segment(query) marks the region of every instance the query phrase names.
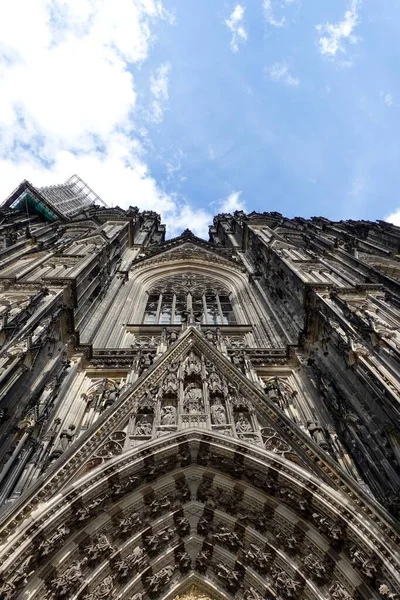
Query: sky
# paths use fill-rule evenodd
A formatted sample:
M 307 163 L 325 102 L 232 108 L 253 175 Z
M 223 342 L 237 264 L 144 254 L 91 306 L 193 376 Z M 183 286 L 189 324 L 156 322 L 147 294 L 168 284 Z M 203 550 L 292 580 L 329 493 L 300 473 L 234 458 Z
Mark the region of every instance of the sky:
M 77 172 L 109 205 L 156 210 L 167 225 L 168 236 L 179 235 L 186 227 L 206 239 L 214 214 L 241 209 L 248 211 L 278 211 L 287 216 L 324 216 L 331 219 L 385 219 L 400 225 L 400 92 L 399 63 L 400 1 L 394 0 L 82 0 L 0 0 L 0 201 L 6 198 L 24 178 L 39 186 L 61 183 Z

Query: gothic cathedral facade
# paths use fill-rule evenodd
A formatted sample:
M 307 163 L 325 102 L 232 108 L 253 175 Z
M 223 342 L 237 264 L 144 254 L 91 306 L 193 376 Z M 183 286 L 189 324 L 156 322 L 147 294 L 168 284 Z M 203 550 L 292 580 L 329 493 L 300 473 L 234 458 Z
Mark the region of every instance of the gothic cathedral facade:
M 0 214 L 0 600 L 400 600 L 400 228 L 383 222 L 288 219 L 275 212 L 221 214 L 215 217 L 206 242 L 187 230 L 178 237 L 165 240 L 165 228 L 156 212 L 107 207 L 86 183 L 75 175 L 62 185 L 37 188 L 26 180 L 2 203 Z

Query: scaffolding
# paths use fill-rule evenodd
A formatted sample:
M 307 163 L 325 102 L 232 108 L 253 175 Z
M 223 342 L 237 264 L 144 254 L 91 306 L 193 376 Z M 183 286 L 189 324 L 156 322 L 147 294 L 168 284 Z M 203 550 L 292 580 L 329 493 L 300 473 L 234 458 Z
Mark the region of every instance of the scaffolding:
M 80 177 L 75 174 L 68 179 L 64 184 L 55 185 L 38 188 L 40 193 L 50 205 L 65 217 L 70 217 L 82 210 L 82 208 L 88 207 L 97 204 L 101 204 L 108 208 L 108 206 Z

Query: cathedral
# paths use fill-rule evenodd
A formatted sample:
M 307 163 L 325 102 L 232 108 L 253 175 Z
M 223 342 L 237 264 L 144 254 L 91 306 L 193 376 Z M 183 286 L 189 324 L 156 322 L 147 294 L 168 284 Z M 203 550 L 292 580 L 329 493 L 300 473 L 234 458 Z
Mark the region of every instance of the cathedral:
M 39 188 L 25 180 L 0 206 L 0 600 L 400 600 L 400 228 L 382 221 L 331 221 L 322 217 L 288 219 L 277 212 L 220 214 L 215 217 L 206 242 L 188 230 L 169 240 L 157 212 L 109 206 L 76 174 L 62 184 Z

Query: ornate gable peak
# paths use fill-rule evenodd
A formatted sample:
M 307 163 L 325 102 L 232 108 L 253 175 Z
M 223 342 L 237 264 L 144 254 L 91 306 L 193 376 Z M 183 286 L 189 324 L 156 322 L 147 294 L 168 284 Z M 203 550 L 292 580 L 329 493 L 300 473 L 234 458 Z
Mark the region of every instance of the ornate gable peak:
M 142 255 L 133 262 L 132 268 L 141 265 L 145 262 L 148 267 L 149 261 L 154 264 L 166 262 L 186 260 L 198 260 L 223 264 L 244 271 L 243 267 L 231 249 L 222 248 L 218 248 L 213 245 L 203 241 L 192 235 L 177 238 L 178 242 L 171 245 L 167 243 L 160 247 L 154 251 L 150 248 L 145 251 L 145 256 Z

